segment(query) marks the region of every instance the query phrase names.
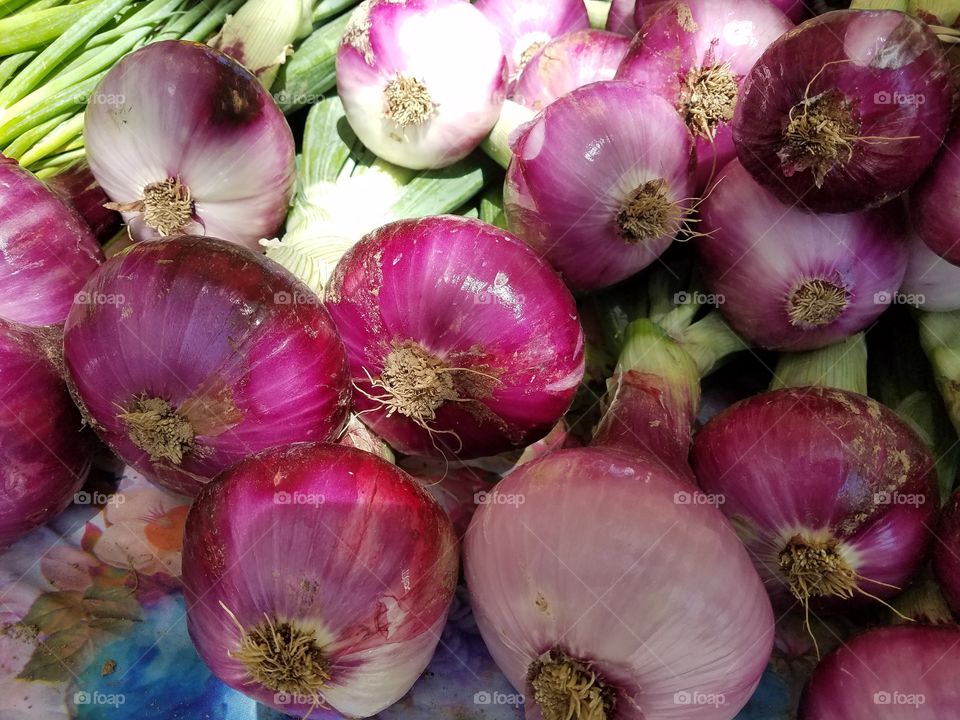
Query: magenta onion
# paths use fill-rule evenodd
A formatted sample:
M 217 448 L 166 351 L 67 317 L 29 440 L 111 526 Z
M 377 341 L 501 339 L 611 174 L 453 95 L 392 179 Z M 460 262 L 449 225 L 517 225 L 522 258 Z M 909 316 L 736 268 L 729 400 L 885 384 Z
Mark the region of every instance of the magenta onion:
M 871 630 L 846 641 L 822 661 L 815 671 L 803 695 L 799 715 L 800 720 L 944 720 L 955 716 L 960 700 L 960 685 L 956 678 L 956 669 L 960 659 L 960 629 L 948 626 L 899 625 Z
M 97 182 L 86 162 L 80 162 L 59 172 L 47 181 L 48 186 L 73 208 L 86 222 L 96 239 L 102 244 L 114 237 L 122 226 L 122 216 L 117 212 L 104 206 L 111 200 Z
M 289 126 L 273 99 L 255 77 L 231 58 L 201 44 L 183 41 L 164 41 L 149 44 L 120 60 L 99 83 L 86 108 L 84 135 L 88 161 L 94 176 L 124 216 L 134 237 L 139 240 L 179 234 L 210 235 L 256 249 L 260 239 L 274 235 L 286 217 L 294 181 L 294 142 Z
M 535 54 L 552 39 L 570 32 L 589 29 L 590 23 L 583 0 L 476 0 L 475 6 L 497 29 L 506 58 L 509 77 L 515 78 Z
M 583 340 L 574 301 L 557 276 L 517 239 L 492 225 L 464 218 L 443 216 L 393 222 L 367 235 L 341 259 L 326 290 L 326 304 L 346 344 L 355 389 L 354 399 L 361 418 L 400 453 L 429 455 L 485 456 L 528 444 L 547 434 L 570 404 L 583 374 Z
M 799 201 L 815 212 L 846 212 L 882 203 L 913 185 L 933 159 L 946 132 L 951 108 L 950 67 L 936 36 L 924 22 L 898 11 L 833 11 L 807 21 L 772 44 L 757 61 L 744 84 L 734 121 L 734 140 L 738 156 L 750 173 L 783 201 L 792 204 Z
M 513 101 L 535 110 L 539 110 L 575 89 L 593 82 L 613 79 L 617 69 L 629 46 L 629 40 L 623 36 L 604 31 L 588 29 L 567 33 L 552 40 L 542 47 L 527 63 L 519 77 L 513 93 Z
M 930 526 L 937 513 L 938 495 L 933 457 L 924 442 L 890 410 L 867 397 L 837 389 L 809 387 L 772 391 L 741 401 L 708 422 L 695 438 L 691 462 L 703 491 L 722 499 L 720 509 L 732 519 L 776 605 L 826 606 L 836 608 L 861 600 L 888 597 L 904 587 L 919 568 L 931 541 Z
M 369 717 L 400 699 L 428 664 L 443 627 L 457 581 L 457 542 L 446 514 L 414 480 L 393 465 L 367 453 L 337 445 L 307 444 L 274 449 L 239 463 L 202 490 L 187 518 L 183 558 L 183 579 L 188 605 L 188 630 L 201 657 L 222 681 L 261 702 L 297 717 L 323 718 Z
M 611 6 L 606 25 L 608 30 L 624 35 L 633 36 L 645 21 L 663 7 L 674 3 L 677 0 L 612 0 Z M 769 0 L 769 4 L 781 10 L 792 22 L 800 22 L 808 13 L 803 0 Z
M 315 295 L 281 267 L 238 246 L 212 238 L 183 236 L 139 244 L 107 261 L 84 288 L 67 319 L 64 341 L 66 365 L 87 418 L 105 441 L 124 461 L 152 480 L 183 494 L 194 495 L 209 478 L 245 457 L 268 448 L 292 442 L 331 439 L 344 424 L 351 397 L 344 349 L 330 318 Z
M 960 126 L 950 132 L 938 157 L 923 178 L 915 185 L 910 194 L 911 219 L 918 234 L 933 252 L 954 264 L 960 265 L 960 210 L 957 206 L 957 198 L 960 194 Z
M 0 509 L 0 548 L 4 548 L 52 518 L 70 504 L 76 491 L 81 487 L 90 467 L 91 439 L 82 429 L 82 420 L 51 356 L 59 342 L 59 333 L 49 329 L 39 330 L 0 319 L 0 489 L 3 499 Z
M 695 194 L 691 174 L 693 143 L 688 130 L 672 106 L 660 97 L 630 82 L 608 81 L 583 86 L 553 103 L 522 129 L 515 143 L 504 190 L 504 206 L 509 229 L 547 259 L 573 289 L 588 290 L 610 285 L 631 276 L 651 263 L 669 246 L 682 226 Z
M 714 173 L 735 156 L 731 122 L 738 103 L 744 78 L 767 46 L 792 27 L 792 23 L 766 0 L 686 0 L 663 6 L 642 25 L 617 73 L 617 78 L 639 83 L 661 95 L 675 107 L 696 139 L 698 190 L 702 190 L 709 182 Z
M 936 541 L 933 552 L 933 564 L 934 572 L 943 595 L 955 617 L 960 618 L 960 492 L 956 492 L 948 501 L 943 509 L 936 533 Z
M 498 120 L 505 93 L 505 61 L 497 30 L 476 7 L 463 0 L 365 0 L 354 10 L 339 47 L 336 60 L 337 86 L 350 126 L 364 145 L 385 160 L 412 169 L 447 167 L 473 151 Z
M 960 268 L 936 254 L 915 234 L 911 234 L 908 242 L 909 256 L 906 272 L 897 298 L 904 304 L 917 307 L 929 312 L 946 312 L 960 309 Z
M 31 326 L 53 325 L 63 322 L 77 292 L 103 260 L 103 255 L 89 229 L 72 209 L 31 174 L 20 167 L 16 161 L 0 155 L 0 317 Z
M 721 299 L 720 310 L 738 333 L 755 344 L 772 349 L 803 350 L 835 343 L 870 325 L 891 303 L 905 273 L 907 252 L 901 207 L 894 203 L 878 209 L 842 215 L 813 215 L 796 206 L 785 205 L 772 193 L 755 182 L 736 159 L 724 169 L 702 206 L 701 236 L 695 240 L 704 279 L 711 292 Z
M 493 658 L 512 684 L 526 695 L 527 717 L 545 720 L 637 720 L 668 717 L 680 720 L 731 720 L 750 697 L 768 660 L 773 640 L 773 617 L 770 603 L 742 545 L 711 499 L 697 491 L 685 459 L 699 383 L 693 359 L 672 353 L 663 337 L 638 331 L 627 344 L 618 374 L 612 381 L 615 392 L 594 447 L 556 451 L 515 469 L 496 486 L 492 498 L 478 507 L 465 539 L 465 574 L 478 627 Z M 658 355 L 660 368 L 632 366 L 631 355 L 643 363 Z

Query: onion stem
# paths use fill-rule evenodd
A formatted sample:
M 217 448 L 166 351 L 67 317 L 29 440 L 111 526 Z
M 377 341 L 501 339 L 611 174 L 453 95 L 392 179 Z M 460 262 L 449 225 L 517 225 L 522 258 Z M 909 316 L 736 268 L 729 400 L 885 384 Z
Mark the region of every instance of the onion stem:
M 611 9 L 611 2 L 604 0 L 584 0 L 591 26 L 597 29 L 604 29 Z
M 521 125 L 533 119 L 536 113 L 532 110 L 510 100 L 505 100 L 500 117 L 493 129 L 480 145 L 481 149 L 503 168 L 507 168 L 512 157 L 512 152 L 509 142 L 511 134 Z
M 812 386 L 832 387 L 858 393 L 862 395 L 867 395 L 867 349 L 864 333 L 858 333 L 845 340 L 823 348 L 804 352 L 782 354 L 776 367 L 770 389 Z

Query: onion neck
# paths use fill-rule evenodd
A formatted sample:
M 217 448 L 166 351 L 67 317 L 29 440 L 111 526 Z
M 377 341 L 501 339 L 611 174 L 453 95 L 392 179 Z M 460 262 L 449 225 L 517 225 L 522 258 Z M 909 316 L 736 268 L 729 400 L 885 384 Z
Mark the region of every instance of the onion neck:
M 499 165 L 504 168 L 508 167 L 513 155 L 510 143 L 511 136 L 519 127 L 530 121 L 536 116 L 536 112 L 518 103 L 506 99 L 503 104 L 499 118 L 493 129 L 480 145 L 481 149 Z
M 561 651 L 554 649 L 532 663 L 528 671 L 528 681 L 533 699 L 539 708 L 544 720 L 612 720 L 616 697 L 612 688 L 606 685 L 600 677 L 584 663 L 571 658 Z
M 117 415 L 128 429 L 128 438 L 138 447 L 147 453 L 153 462 L 166 461 L 179 466 L 185 455 L 191 451 L 194 445 L 195 431 L 189 420 L 162 398 L 144 396 L 134 400 L 129 409 Z
M 816 386 L 835 388 L 863 395 L 867 395 L 867 349 L 864 333 L 859 333 L 845 340 L 826 347 L 811 351 L 781 354 L 776 367 L 771 385 L 772 390 L 783 388 Z

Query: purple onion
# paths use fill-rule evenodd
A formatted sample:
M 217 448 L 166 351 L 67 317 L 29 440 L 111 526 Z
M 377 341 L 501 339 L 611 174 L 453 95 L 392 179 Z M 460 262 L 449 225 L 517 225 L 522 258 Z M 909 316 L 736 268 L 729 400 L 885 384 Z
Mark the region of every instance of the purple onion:
M 695 239 L 703 277 L 711 292 L 721 299 L 720 310 L 737 332 L 753 343 L 771 349 L 805 350 L 832 344 L 866 328 L 891 304 L 905 273 L 907 254 L 902 208 L 895 202 L 877 209 L 841 215 L 814 215 L 795 205 L 785 205 L 772 193 L 759 185 L 736 159 L 723 170 L 701 207 L 702 223 L 696 228 L 704 234 Z
M 936 531 L 936 541 L 933 551 L 933 564 L 934 572 L 943 595 L 955 617 L 960 619 L 960 491 L 957 491 L 947 502 L 942 512 L 939 524 Z
M 638 83 L 661 95 L 674 106 L 696 139 L 698 190 L 704 189 L 714 174 L 735 156 L 731 125 L 744 78 L 767 46 L 792 27 L 792 23 L 766 0 L 685 0 L 662 6 L 644 22 L 619 68 L 616 77 Z
M 82 420 L 53 359 L 60 343 L 59 331 L 35 329 L 0 319 L 0 489 L 3 499 L 0 509 L 0 548 L 4 548 L 55 516 L 69 505 L 76 491 L 80 489 L 90 468 L 93 447 L 92 438 L 82 430 Z
M 946 131 L 951 109 L 950 66 L 937 38 L 924 22 L 897 11 L 840 11 L 814 17 L 773 43 L 758 60 L 746 80 L 734 120 L 734 140 L 740 161 L 759 182 L 789 205 L 799 201 L 815 212 L 846 212 L 876 205 L 901 193 L 916 182 L 937 153 Z
M 97 182 L 86 162 L 80 162 L 59 172 L 47 181 L 47 185 L 72 207 L 83 218 L 98 241 L 103 244 L 115 236 L 122 226 L 123 219 L 119 213 L 104 206 L 110 199 Z
M 937 158 L 925 175 L 910 192 L 911 219 L 918 234 L 933 252 L 956 265 L 960 265 L 960 209 L 957 202 L 960 192 L 960 126 L 950 132 Z
M 611 7 L 606 25 L 608 30 L 624 35 L 633 36 L 644 23 L 661 8 L 667 5 L 673 4 L 677 0 L 612 0 Z M 769 0 L 769 4 L 781 10 L 793 22 L 799 22 L 809 14 L 803 0 Z
M 907 268 L 898 297 L 905 304 L 918 307 L 926 311 L 941 312 L 960 310 L 960 268 L 933 252 L 918 235 L 911 233 L 908 243 L 909 253 Z
M 76 213 L 55 194 L 15 161 L 0 155 L 0 317 L 31 326 L 53 325 L 63 322 L 77 292 L 103 260 L 103 254 L 89 229 Z
M 551 263 L 574 290 L 589 290 L 611 285 L 632 275 L 650 264 L 669 246 L 682 227 L 694 195 L 692 175 L 693 141 L 685 125 L 668 101 L 646 89 L 627 81 L 606 81 L 581 87 L 551 104 L 520 132 L 516 140 L 504 190 L 504 207 L 509 228 Z
M 613 79 L 617 69 L 629 45 L 629 40 L 621 35 L 598 30 L 589 29 L 567 33 L 552 40 L 542 47 L 528 62 L 521 73 L 513 92 L 513 100 L 534 110 L 539 110 L 575 89 L 593 82 Z
M 138 244 L 107 261 L 82 290 L 67 319 L 64 341 L 66 365 L 87 419 L 112 450 L 149 479 L 184 494 L 195 495 L 211 477 L 240 460 L 261 450 L 292 442 L 332 439 L 344 424 L 349 406 L 350 392 L 344 348 L 321 301 L 283 268 L 238 246 L 212 238 L 184 236 Z
M 326 290 L 326 303 L 347 348 L 355 392 L 354 398 L 359 417 L 398 451 L 408 454 L 480 457 L 527 445 L 546 435 L 569 407 L 583 374 L 583 338 L 573 298 L 553 271 L 512 235 L 480 221 L 448 216 L 393 222 L 366 236 L 341 259 Z

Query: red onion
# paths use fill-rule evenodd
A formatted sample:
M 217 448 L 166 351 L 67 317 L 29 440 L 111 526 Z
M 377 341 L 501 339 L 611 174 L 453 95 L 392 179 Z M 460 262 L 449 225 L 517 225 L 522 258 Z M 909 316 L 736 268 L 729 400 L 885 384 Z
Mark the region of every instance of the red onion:
M 127 463 L 152 480 L 183 494 L 195 495 L 209 478 L 252 453 L 291 442 L 330 439 L 345 423 L 350 397 L 345 353 L 332 322 L 316 296 L 280 266 L 233 244 L 212 238 L 183 236 L 136 245 L 107 261 L 85 287 L 67 318 L 64 341 L 66 365 L 87 418 L 107 444 Z
M 943 148 L 933 165 L 912 190 L 910 196 L 911 218 L 918 234 L 935 253 L 953 264 L 960 265 L 960 213 L 956 200 L 960 191 L 960 125 L 948 135 Z
M 70 504 L 76 491 L 80 489 L 89 470 L 92 445 L 88 436 L 81 432 L 81 418 L 50 354 L 59 342 L 59 334 L 49 330 L 39 330 L 0 319 L 0 489 L 3 499 L 0 509 L 0 548 L 4 548 L 52 518 Z
M 479 629 L 496 663 L 515 687 L 526 695 L 527 717 L 548 720 L 640 720 L 647 718 L 730 720 L 747 701 L 766 664 L 774 637 L 771 606 L 745 551 L 721 513 L 695 487 L 685 460 L 699 384 L 695 362 L 661 333 L 640 323 L 633 326 L 612 385 L 614 395 L 593 447 L 555 451 L 513 470 L 494 489 L 499 499 L 479 506 L 465 539 L 465 575 Z
M 733 521 L 776 605 L 787 607 L 799 601 L 803 606 L 843 607 L 863 599 L 889 597 L 905 585 L 920 567 L 931 538 L 929 528 L 936 515 L 939 498 L 933 457 L 924 442 L 890 410 L 867 397 L 839 389 L 810 387 L 776 390 L 741 401 L 712 419 L 696 436 L 692 456 L 692 465 L 703 491 L 724 499 L 719 508 Z
M 802 698 L 799 720 L 944 720 L 955 716 L 960 700 L 960 686 L 956 679 L 956 669 L 960 659 L 960 629 L 946 626 L 930 627 L 910 625 L 874 629 L 847 641 L 824 659 L 816 669 Z
M 629 277 L 650 264 L 669 246 L 683 224 L 694 194 L 691 173 L 693 142 L 683 122 L 667 101 L 645 89 L 625 81 L 597 82 L 577 89 L 550 105 L 522 130 L 516 140 L 504 190 L 504 206 L 509 228 L 551 263 L 573 289 L 588 290 L 607 286 Z
M 943 510 L 936 533 L 936 541 L 933 551 L 933 566 L 936 577 L 943 595 L 954 615 L 960 619 L 960 492 L 956 492 L 948 501 Z
M 712 293 L 723 299 L 718 307 L 736 331 L 755 344 L 772 349 L 802 350 L 820 347 L 837 342 L 868 326 L 890 305 L 904 275 L 907 259 L 904 222 L 900 208 L 896 203 L 872 210 L 842 215 L 813 215 L 794 205 L 785 205 L 771 192 L 757 184 L 736 159 L 725 168 L 701 207 L 702 223 L 696 228 L 704 234 L 695 240 L 705 282 Z
M 735 156 L 731 124 L 740 96 L 743 79 L 768 45 L 792 27 L 792 23 L 766 0 L 685 0 L 661 7 L 642 25 L 617 73 L 617 78 L 637 82 L 660 94 L 674 106 L 696 139 L 698 189 L 702 190 L 716 172 Z
M 122 226 L 122 217 L 119 213 L 103 206 L 109 202 L 109 198 L 97 182 L 86 162 L 80 162 L 61 171 L 47 181 L 48 186 L 73 208 L 84 219 L 96 239 L 102 244 L 114 237 Z
M 463 0 L 365 0 L 354 11 L 340 44 L 336 61 L 337 88 L 351 127 L 363 144 L 384 160 L 412 169 L 435 168 L 449 166 L 472 152 L 497 121 L 505 94 L 505 60 L 497 31 L 478 9 Z
M 953 311 L 960 309 L 960 268 L 934 253 L 920 237 L 911 233 L 908 244 L 909 256 L 906 272 L 897 297 L 905 304 L 918 307 L 926 311 L 935 312 Z
M 506 58 L 508 72 L 511 78 L 515 78 L 535 54 L 552 39 L 570 32 L 589 29 L 590 23 L 583 0 L 476 0 L 475 6 L 497 29 Z
M 516 238 L 495 227 L 476 220 L 447 216 L 393 222 L 364 237 L 339 263 L 326 290 L 326 303 L 347 347 L 359 416 L 398 451 L 409 454 L 479 457 L 528 444 L 547 434 L 569 406 L 583 373 L 583 339 L 572 297 L 553 272 Z
M 744 84 L 734 121 L 734 139 L 738 156 L 750 173 L 783 201 L 792 204 L 800 200 L 814 212 L 845 212 L 879 204 L 897 195 L 914 183 L 933 159 L 947 130 L 951 100 L 949 65 L 937 38 L 924 22 L 897 11 L 846 11 L 830 12 L 807 21 L 772 44 L 757 61 Z
M 90 231 L 74 211 L 30 173 L 18 165 L 16 161 L 0 155 L 0 317 L 32 326 L 52 325 L 62 323 L 77 292 L 103 260 L 103 255 Z
M 294 182 L 294 142 L 289 126 L 273 99 L 254 76 L 231 58 L 199 43 L 169 40 L 150 44 L 124 57 L 108 72 L 96 88 L 86 109 L 84 134 L 88 161 L 95 178 L 123 213 L 136 240 L 187 233 L 217 237 L 255 249 L 259 240 L 278 231 L 287 213 Z
M 606 26 L 608 30 L 630 36 L 634 35 L 639 27 L 650 17 L 663 7 L 674 3 L 677 0 L 612 0 L 611 7 Z M 792 22 L 800 22 L 808 13 L 803 0 L 769 0 L 769 4 L 781 10 Z
M 540 110 L 562 96 L 581 86 L 597 81 L 612 80 L 629 44 L 629 40 L 623 36 L 604 31 L 588 29 L 567 33 L 556 38 L 545 44 L 526 64 L 514 89 L 513 100 L 535 110 Z
M 187 517 L 183 559 L 183 578 L 188 604 L 188 629 L 200 655 L 218 678 L 260 702 L 298 717 L 324 718 L 369 717 L 400 699 L 428 664 L 440 636 L 457 581 L 457 541 L 448 517 L 416 481 L 394 466 L 368 453 L 336 445 L 308 444 L 275 449 L 247 459 L 220 476 L 202 491 Z

